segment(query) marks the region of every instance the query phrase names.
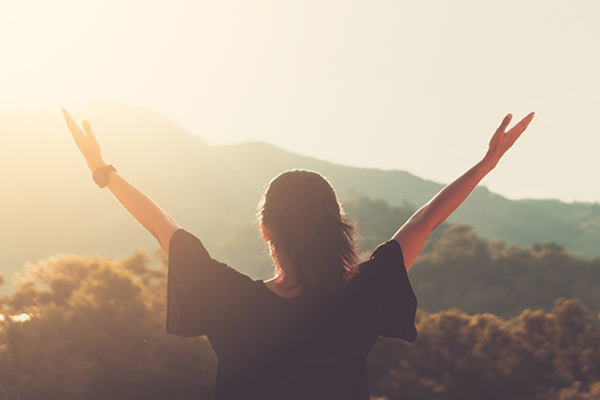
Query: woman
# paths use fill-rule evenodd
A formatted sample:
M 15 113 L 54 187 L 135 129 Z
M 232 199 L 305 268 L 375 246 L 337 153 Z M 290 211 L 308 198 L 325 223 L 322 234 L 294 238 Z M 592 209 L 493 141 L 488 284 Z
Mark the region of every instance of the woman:
M 63 109 L 66 122 L 98 185 L 107 187 L 132 216 L 156 238 L 169 261 L 167 327 L 169 333 L 182 336 L 207 335 L 219 359 L 214 399 L 368 399 L 369 395 L 365 358 L 380 335 L 414 341 L 417 335 L 414 323 L 416 302 L 407 274 L 429 234 L 459 206 L 485 175 L 491 171 L 530 123 L 534 114 L 530 114 L 506 132 L 512 116 L 507 115 L 491 139 L 488 150 L 480 162 L 442 190 L 407 221 L 387 243 L 380 245 L 367 262 L 357 265 L 353 227 L 347 223 L 334 191 L 326 179 L 314 172 L 298 170 L 284 172 L 271 181 L 260 203 L 260 225 L 264 239 L 268 243 L 275 266 L 275 277 L 267 281 L 256 281 L 212 259 L 199 240 L 184 230 L 154 202 L 128 182 L 111 166 L 104 163 L 99 145 L 88 122 L 83 120 L 83 131 Z

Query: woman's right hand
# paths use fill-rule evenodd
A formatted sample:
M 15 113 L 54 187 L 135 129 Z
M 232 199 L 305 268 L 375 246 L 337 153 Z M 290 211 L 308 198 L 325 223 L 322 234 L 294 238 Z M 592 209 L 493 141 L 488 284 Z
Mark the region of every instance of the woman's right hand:
M 92 130 L 91 126 L 86 119 L 82 123 L 84 130 L 81 129 L 65 109 L 62 109 L 63 116 L 76 144 L 84 157 L 88 166 L 92 172 L 99 168 L 107 165 L 102 159 L 100 146 Z

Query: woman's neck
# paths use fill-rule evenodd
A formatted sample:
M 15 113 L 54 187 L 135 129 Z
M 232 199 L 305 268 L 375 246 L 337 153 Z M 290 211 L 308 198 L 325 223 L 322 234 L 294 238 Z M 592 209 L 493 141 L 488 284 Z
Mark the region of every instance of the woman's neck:
M 279 264 L 276 270 L 280 272 L 278 275 L 266 281 L 265 283 L 269 289 L 279 296 L 286 298 L 293 298 L 301 294 L 304 289 L 297 277 L 293 268 L 283 268 Z
M 303 293 L 303 288 L 301 284 L 297 283 L 294 285 L 285 282 L 285 278 L 280 280 L 279 281 L 279 277 L 275 277 L 266 281 L 265 280 L 265 285 L 274 293 L 281 297 L 288 298 L 293 298 L 298 296 Z

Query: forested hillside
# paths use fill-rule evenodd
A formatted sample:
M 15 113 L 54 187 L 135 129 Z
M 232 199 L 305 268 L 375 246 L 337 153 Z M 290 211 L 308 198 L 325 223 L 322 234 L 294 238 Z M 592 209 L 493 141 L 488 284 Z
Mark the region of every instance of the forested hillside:
M 413 208 L 422 204 L 441 188 L 441 184 L 424 180 L 403 171 L 386 171 L 345 167 L 287 152 L 264 143 L 249 143 L 230 146 L 208 146 L 163 117 L 147 110 L 113 103 L 98 103 L 75 118 L 90 120 L 102 144 L 106 160 L 114 164 L 121 173 L 153 198 L 183 226 L 201 237 L 214 256 L 256 277 L 264 277 L 270 273 L 270 264 L 264 255 L 255 220 L 256 206 L 264 186 L 277 173 L 289 168 L 305 168 L 319 171 L 329 178 L 345 203 L 361 195 L 384 200 L 391 205 L 410 204 Z M 0 272 L 7 282 L 0 291 L 10 293 L 13 273 L 22 271 L 24 262 L 32 263 L 57 253 L 98 254 L 113 257 L 124 257 L 139 248 L 156 249 L 154 239 L 126 214 L 107 191 L 95 187 L 58 111 L 52 113 L 0 112 L 0 189 L 3 193 L 0 197 L 0 239 L 3 245 L 0 255 Z M 528 244 L 554 242 L 581 257 L 590 258 L 600 256 L 600 206 L 596 204 L 567 204 L 552 200 L 508 200 L 481 187 L 477 189 L 450 221 L 472 225 L 476 233 L 490 239 L 500 238 L 509 243 Z M 390 236 L 397 227 L 389 227 L 385 234 Z M 229 251 L 235 244 L 236 252 Z
M 489 312 L 505 318 L 517 317 L 524 309 L 540 309 L 551 310 L 557 298 L 580 298 L 595 316 L 600 312 L 600 257 L 589 261 L 578 257 L 556 244 L 510 245 L 501 240 L 490 240 L 477 235 L 473 228 L 467 225 L 445 223 L 431 235 L 409 273 L 413 287 L 419 299 L 419 309 L 431 312 L 459 308 L 470 314 Z M 406 205 L 392 206 L 381 200 L 374 200 L 361 195 L 346 203 L 347 213 L 358 221 L 358 242 L 365 258 L 377 244 L 389 239 L 392 232 L 412 214 L 412 208 Z

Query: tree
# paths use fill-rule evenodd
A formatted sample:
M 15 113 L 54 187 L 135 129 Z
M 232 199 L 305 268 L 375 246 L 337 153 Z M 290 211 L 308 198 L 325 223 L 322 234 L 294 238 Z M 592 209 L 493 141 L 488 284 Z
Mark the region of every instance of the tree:
M 373 394 L 386 396 L 390 399 L 490 399 L 586 399 L 597 390 L 600 379 L 600 327 L 594 325 L 586 309 L 579 300 L 558 299 L 551 312 L 525 310 L 517 319 L 503 320 L 491 314 L 482 314 L 470 316 L 459 310 L 451 310 L 433 314 L 419 313 L 418 324 L 419 338 L 414 344 L 388 339 L 379 341 L 370 357 Z
M 141 252 L 128 259 L 117 261 L 99 257 L 88 258 L 72 255 L 63 255 L 45 260 L 30 268 L 26 276 L 19 281 L 15 294 L 5 303 L 5 312 L 9 315 L 28 313 L 32 318 L 25 322 L 16 322 L 7 317 L 2 323 L 0 338 L 0 398 L 13 399 L 129 399 L 134 398 L 157 399 L 197 399 L 199 393 L 207 398 L 211 397 L 215 366 L 215 358 L 207 341 L 202 338 L 185 339 L 167 335 L 164 328 L 166 268 L 164 262 L 154 267 L 149 266 L 150 259 Z

